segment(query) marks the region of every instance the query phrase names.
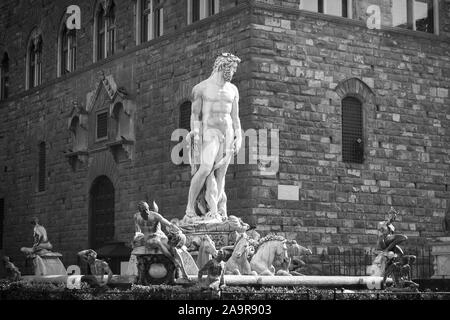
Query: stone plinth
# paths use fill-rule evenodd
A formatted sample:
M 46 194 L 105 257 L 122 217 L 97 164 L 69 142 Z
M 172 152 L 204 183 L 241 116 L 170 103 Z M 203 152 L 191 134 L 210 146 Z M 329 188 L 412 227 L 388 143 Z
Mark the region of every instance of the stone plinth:
M 441 238 L 438 238 L 438 242 L 432 243 L 432 251 L 431 253 L 434 259 L 434 273 L 432 277 L 434 279 L 440 278 L 441 279 L 450 279 L 450 237 L 445 237 Z
M 241 232 L 247 229 L 248 225 L 246 225 L 239 219 L 231 215 L 228 219 L 222 222 L 214 223 L 202 223 L 187 225 L 178 225 L 187 238 L 187 247 L 189 247 L 192 240 L 197 236 L 208 235 L 214 242 L 217 249 L 221 248 L 221 247 L 233 245 L 236 239 L 237 232 Z
M 63 264 L 59 258 L 63 256 L 59 253 L 54 252 L 51 252 L 40 255 L 36 255 L 33 259 L 33 263 L 34 273 L 36 276 L 59 275 L 67 275 L 67 271 Z

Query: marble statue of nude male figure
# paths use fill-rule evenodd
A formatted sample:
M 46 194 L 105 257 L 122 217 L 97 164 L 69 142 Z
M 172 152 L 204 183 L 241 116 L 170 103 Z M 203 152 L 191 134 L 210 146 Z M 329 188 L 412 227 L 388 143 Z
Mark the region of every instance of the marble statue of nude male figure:
M 197 156 L 200 160 L 198 164 L 191 161 L 193 176 L 190 187 L 186 212 L 183 222 L 187 223 L 196 222 L 198 217 L 195 208 L 196 201 L 203 187 L 206 187 L 205 200 L 208 206 L 205 214 L 206 220 L 213 220 L 219 222 L 226 219 L 226 196 L 224 191 L 226 171 L 234 153 L 238 153 L 242 142 L 239 114 L 239 93 L 237 87 L 230 82 L 237 68 L 240 59 L 232 54 L 224 53 L 217 58 L 211 76 L 194 87 L 192 93 L 191 131 L 186 139 L 194 139 L 194 148 L 193 153 L 197 152 Z M 201 141 L 200 145 L 195 145 L 197 141 Z

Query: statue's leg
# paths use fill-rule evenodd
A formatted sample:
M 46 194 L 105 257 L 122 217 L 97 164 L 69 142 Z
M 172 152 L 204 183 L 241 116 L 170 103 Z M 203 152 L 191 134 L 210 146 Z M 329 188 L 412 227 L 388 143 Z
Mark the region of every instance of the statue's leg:
M 193 177 L 191 181 L 188 198 L 188 202 L 187 206 L 186 211 L 187 216 L 195 216 L 195 202 L 208 176 L 211 172 L 219 149 L 219 138 L 214 136 L 207 140 L 203 139 L 202 158 L 202 162 L 199 168 Z
M 205 199 L 208 205 L 209 209 L 209 215 L 213 216 L 217 213 L 218 195 L 218 188 L 217 183 L 214 172 L 210 172 L 212 173 L 207 177 L 206 182 L 206 186 Z
M 218 210 L 219 214 L 223 217 L 227 217 L 227 208 L 226 206 L 227 198 L 225 194 L 225 179 L 227 170 L 231 160 L 231 158 L 229 158 L 225 164 L 221 167 L 216 170 L 216 177 L 218 192 L 219 197 L 218 198 Z

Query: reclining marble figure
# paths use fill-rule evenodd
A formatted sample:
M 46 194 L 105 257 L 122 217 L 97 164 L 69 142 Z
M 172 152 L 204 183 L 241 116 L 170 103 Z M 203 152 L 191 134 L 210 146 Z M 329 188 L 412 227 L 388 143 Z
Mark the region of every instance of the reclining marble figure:
M 181 274 L 181 278 L 188 279 L 183 259 L 184 255 L 186 238 L 182 232 L 177 226 L 166 219 L 160 214 L 155 202 L 151 211 L 148 203 L 141 200 L 138 204 L 138 212 L 134 215 L 135 229 L 135 236 L 133 240 L 133 248 L 132 255 L 155 254 L 160 252 L 170 260 Z M 166 229 L 167 235 L 163 232 L 162 227 Z

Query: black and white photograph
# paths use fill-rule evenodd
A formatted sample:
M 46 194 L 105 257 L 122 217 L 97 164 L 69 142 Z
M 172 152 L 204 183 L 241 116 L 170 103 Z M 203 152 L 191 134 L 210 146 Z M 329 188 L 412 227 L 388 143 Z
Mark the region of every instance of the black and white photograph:
M 377 308 L 393 301 L 450 300 L 450 0 L 0 0 L 0 301 L 128 301 L 131 306 L 144 300 L 165 314 L 185 319 L 282 317 L 283 307 L 294 316 L 301 304 L 320 300 L 337 304 L 355 300 L 377 302 Z

